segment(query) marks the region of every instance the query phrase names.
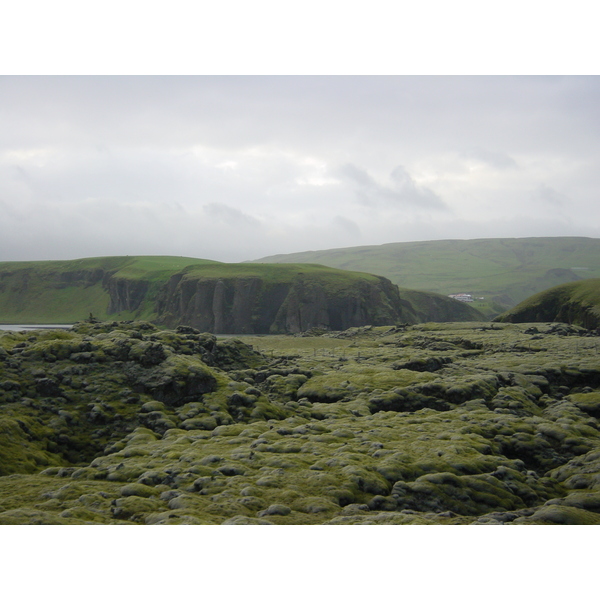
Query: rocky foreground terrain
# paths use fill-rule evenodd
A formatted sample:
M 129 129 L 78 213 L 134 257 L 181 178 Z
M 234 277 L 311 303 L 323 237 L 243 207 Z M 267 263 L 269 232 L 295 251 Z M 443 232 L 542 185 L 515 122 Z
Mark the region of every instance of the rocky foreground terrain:
M 146 322 L 77 323 L 71 331 L 43 330 L 0 333 L 0 524 L 597 524 L 600 520 L 600 339 L 587 330 L 568 324 L 432 323 L 401 327 L 361 327 L 339 332 L 314 331 L 297 336 L 270 336 L 220 339 L 185 326 L 168 332 Z

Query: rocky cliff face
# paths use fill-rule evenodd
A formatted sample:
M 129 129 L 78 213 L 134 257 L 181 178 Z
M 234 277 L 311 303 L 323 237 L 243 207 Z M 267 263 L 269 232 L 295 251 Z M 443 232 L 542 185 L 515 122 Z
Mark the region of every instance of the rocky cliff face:
M 157 303 L 158 322 L 170 327 L 185 323 L 201 330 L 217 333 L 295 333 L 316 327 L 337 330 L 369 324 L 386 325 L 408 320 L 396 287 L 384 278 L 378 278 L 372 282 L 365 280 L 349 280 L 347 284 L 332 291 L 323 279 L 298 275 L 286 282 L 273 283 L 258 277 L 234 278 L 199 278 L 188 275 L 178 274 L 170 278 Z
M 75 285 L 86 287 L 91 286 L 103 281 L 108 278 L 108 274 L 103 268 L 94 268 L 92 269 L 83 269 L 77 270 L 60 272 L 62 271 L 50 272 L 49 277 L 57 281 L 57 287 L 62 288 Z
M 468 308 L 446 298 L 433 298 L 426 292 L 399 291 L 397 287 L 384 277 L 338 270 L 318 265 L 259 265 L 214 263 L 182 265 L 167 258 L 156 259 L 159 269 L 150 261 L 125 257 L 110 257 L 102 259 L 84 259 L 76 261 L 45 261 L 37 263 L 0 263 L 0 322 L 67 323 L 86 319 L 91 313 L 100 320 L 123 319 L 151 320 L 169 327 L 188 325 L 207 332 L 232 334 L 295 333 L 315 328 L 338 330 L 369 325 L 412 324 L 429 320 L 478 320 L 472 316 L 455 313 Z M 454 313 L 448 309 L 454 304 Z
M 109 292 L 110 300 L 107 310 L 107 314 L 113 314 L 125 311 L 136 311 L 145 299 L 149 286 L 149 282 L 144 280 L 135 280 L 113 277 L 106 275 L 103 279 L 103 287 Z

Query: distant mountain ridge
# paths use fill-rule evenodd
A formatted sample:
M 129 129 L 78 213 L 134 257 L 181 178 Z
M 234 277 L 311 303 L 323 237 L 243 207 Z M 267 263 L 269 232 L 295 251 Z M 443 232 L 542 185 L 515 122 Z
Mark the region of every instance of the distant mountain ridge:
M 447 295 L 465 292 L 486 300 L 473 302 L 474 307 L 482 311 L 490 318 L 504 312 L 532 295 L 560 284 L 592 278 L 600 277 L 600 239 L 581 237 L 542 237 L 538 238 L 503 238 L 390 243 L 381 245 L 362 246 L 268 256 L 252 262 L 266 263 L 309 262 L 333 267 L 372 273 L 386 277 L 401 287 Z
M 183 257 L 146 256 L 142 257 L 109 257 L 62 261 L 16 262 L 0 263 L 0 323 L 67 323 L 83 320 L 91 315 L 102 320 L 146 320 L 172 328 L 185 324 L 212 333 L 235 334 L 296 333 L 315 328 L 338 330 L 367 325 L 395 325 L 401 323 L 416 323 L 426 320 L 479 320 L 481 315 L 458 302 L 432 294 L 415 296 L 409 291 L 402 292 L 385 277 L 309 264 L 233 264 Z

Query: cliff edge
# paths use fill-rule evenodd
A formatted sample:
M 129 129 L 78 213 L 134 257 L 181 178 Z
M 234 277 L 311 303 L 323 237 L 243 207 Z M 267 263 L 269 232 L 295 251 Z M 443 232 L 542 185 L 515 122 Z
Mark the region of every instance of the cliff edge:
M 397 287 L 385 278 L 366 274 L 343 272 L 318 265 L 259 265 L 235 265 L 236 274 L 215 273 L 213 268 L 193 268 L 187 272 L 172 275 L 157 299 L 157 323 L 170 327 L 186 324 L 201 330 L 216 333 L 296 333 L 314 328 L 337 330 L 366 325 L 391 325 L 401 322 L 416 322 L 409 303 L 401 301 Z
M 337 330 L 366 325 L 393 325 L 399 323 L 415 323 L 419 320 L 410 302 L 401 299 L 398 288 L 384 277 L 335 269 L 318 265 L 299 264 L 284 265 L 230 264 L 180 257 L 108 257 L 71 261 L 52 261 L 0 263 L 0 323 L 70 323 L 88 318 L 90 314 L 99 319 L 142 319 L 170 327 L 189 325 L 208 332 L 226 334 L 295 333 L 315 328 Z

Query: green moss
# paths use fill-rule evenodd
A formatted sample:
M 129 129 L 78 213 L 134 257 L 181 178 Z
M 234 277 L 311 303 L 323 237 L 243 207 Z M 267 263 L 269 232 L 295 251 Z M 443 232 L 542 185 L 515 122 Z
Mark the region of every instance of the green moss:
M 569 398 L 576 407 L 589 414 L 596 417 L 600 416 L 600 392 L 590 392 L 586 393 L 571 394 Z
M 305 397 L 311 401 L 326 402 L 333 402 L 344 399 L 355 397 L 361 392 L 370 392 L 384 391 L 399 387 L 407 386 L 416 382 L 429 381 L 435 377 L 428 373 L 417 373 L 407 370 L 394 370 L 386 367 L 349 365 L 323 375 L 315 375 L 298 389 L 296 394 L 298 398 Z
M 579 525 L 593 525 L 600 524 L 600 515 L 574 507 L 552 505 L 543 507 L 534 513 L 531 517 L 518 520 L 514 523 L 523 522 L 538 524 Z
M 51 452 L 47 452 L 47 444 L 42 436 L 50 431 L 27 418 L 12 418 L 0 416 L 0 477 L 16 473 L 34 473 L 46 467 L 65 464 L 63 460 Z M 35 440 L 36 433 L 39 438 Z
M 73 331 L 61 337 L 8 336 L 9 351 L 0 363 L 0 421 L 6 425 L 4 451 L 12 453 L 17 474 L 0 476 L 0 522 L 171 524 L 269 521 L 280 524 L 357 523 L 387 524 L 416 523 L 553 522 L 531 519 L 540 510 L 555 506 L 595 514 L 600 480 L 600 433 L 592 407 L 599 370 L 591 352 L 577 352 L 576 339 L 566 336 L 546 336 L 546 353 L 514 352 L 526 326 L 508 325 L 493 331 L 474 323 L 414 327 L 408 332 L 374 328 L 353 333 L 345 357 L 325 346 L 322 355 L 306 348 L 290 353 L 295 338 L 264 339 L 274 349 L 272 361 L 258 368 L 222 369 L 207 365 L 188 343 L 189 332 L 157 334 L 153 328 L 119 323 L 83 334 Z M 49 361 L 44 353 L 28 352 L 37 344 L 79 344 L 85 342 L 104 349 L 105 362 L 80 363 L 69 357 Z M 392 367 L 415 353 L 426 361 L 447 344 L 452 360 L 432 373 Z M 147 350 L 162 346 L 166 358 L 146 361 Z M 213 377 L 211 391 L 194 390 L 193 384 Z M 390 402 L 383 409 L 371 412 L 377 402 Z M 475 355 L 464 345 L 482 345 Z M 49 458 L 48 464 L 36 464 L 36 456 Z M 302 389 L 316 390 L 314 396 L 300 394 Z M 592 523 L 595 517 L 578 514 Z M 338 401 L 332 396 L 344 390 Z

